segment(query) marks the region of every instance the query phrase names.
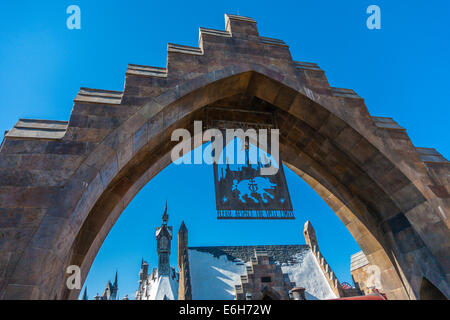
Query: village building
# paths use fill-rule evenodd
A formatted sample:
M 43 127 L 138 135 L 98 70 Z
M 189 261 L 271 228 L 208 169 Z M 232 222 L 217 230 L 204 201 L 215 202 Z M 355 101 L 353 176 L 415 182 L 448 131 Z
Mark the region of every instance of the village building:
M 304 226 L 304 235 L 306 244 L 247 246 L 205 246 L 197 247 L 188 245 L 188 230 L 183 220 L 178 232 L 178 271 L 170 265 L 171 243 L 173 236 L 173 227 L 168 225 L 167 202 L 160 227 L 156 228 L 155 236 L 157 245 L 158 265 L 149 272 L 149 264 L 142 258 L 138 288 L 135 295 L 135 300 L 301 300 L 323 300 L 373 294 L 376 288 L 368 286 L 368 269 L 370 265 L 361 251 L 351 257 L 351 271 L 356 287 L 340 282 L 320 251 L 314 228 L 308 220 Z M 114 283 L 108 282 L 102 295 L 94 297 L 95 300 L 117 300 L 118 283 L 116 274 Z M 86 289 L 82 299 L 87 299 Z M 129 300 L 127 295 L 123 300 Z
M 178 270 L 170 265 L 171 243 L 173 236 L 173 227 L 168 225 L 169 216 L 166 202 L 161 226 L 157 227 L 155 235 L 157 247 L 158 266 L 149 270 L 149 265 L 143 258 L 140 267 L 138 288 L 135 294 L 135 300 L 317 300 L 340 299 L 374 295 L 383 297 L 381 283 L 374 281 L 372 267 L 362 251 L 352 255 L 350 269 L 355 286 L 340 282 L 320 250 L 314 228 L 309 221 L 305 222 L 303 233 L 306 244 L 246 246 L 188 246 L 188 230 L 183 220 L 178 232 Z M 96 295 L 93 300 L 118 300 L 118 276 L 116 271 L 114 282 L 108 281 L 102 295 Z M 86 287 L 81 299 L 88 300 Z M 121 300 L 128 300 L 128 294 Z

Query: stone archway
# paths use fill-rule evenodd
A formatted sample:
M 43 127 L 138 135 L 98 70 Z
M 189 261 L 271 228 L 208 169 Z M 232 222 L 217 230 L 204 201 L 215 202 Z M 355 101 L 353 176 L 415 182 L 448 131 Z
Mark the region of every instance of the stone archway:
M 257 300 L 281 300 L 281 298 L 280 294 L 270 287 L 264 287 L 260 294 L 261 297 L 262 298 Z
M 0 255 L 0 299 L 75 299 L 79 292 L 65 288 L 65 271 L 68 265 L 80 265 L 84 280 L 104 239 L 123 210 L 144 185 L 170 163 L 171 133 L 176 127 L 192 130 L 193 120 L 202 120 L 204 108 L 219 102 L 250 99 L 251 107 L 268 108 L 274 112 L 281 134 L 281 156 L 285 163 L 310 184 L 331 207 L 351 232 L 371 263 L 380 267 L 383 285 L 389 298 L 410 299 L 419 298 L 422 277 L 429 278 L 444 295 L 450 296 L 447 268 L 449 241 L 447 212 L 449 208 L 448 182 L 449 162 L 434 150 L 414 147 L 403 128 L 388 118 L 372 117 L 359 96 L 351 90 L 330 87 L 324 73 L 316 64 L 294 62 L 284 41 L 259 36 L 255 21 L 249 18 L 226 15 L 226 32 L 200 28 L 199 48 L 169 44 L 167 68 L 130 65 L 127 72 L 124 92 L 117 92 L 82 88 L 77 96 L 69 122 L 33 120 L 21 120 L 6 135 L 0 150 L 0 231 L 2 235 Z

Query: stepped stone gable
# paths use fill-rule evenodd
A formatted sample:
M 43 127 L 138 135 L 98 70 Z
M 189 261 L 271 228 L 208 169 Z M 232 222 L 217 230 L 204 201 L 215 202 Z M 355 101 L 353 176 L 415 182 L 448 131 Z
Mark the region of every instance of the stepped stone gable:
M 254 101 L 272 110 L 280 131 L 280 152 L 285 164 L 306 181 L 331 207 L 355 238 L 370 263 L 379 267 L 383 287 L 389 299 L 419 299 L 422 282 L 431 283 L 446 296 L 450 297 L 448 260 L 450 244 L 449 227 L 449 163 L 436 149 L 415 147 L 403 127 L 390 117 L 372 117 L 360 96 L 353 89 L 332 88 L 319 64 L 293 61 L 287 44 L 280 40 L 259 35 L 256 20 L 227 14 L 225 30 L 199 29 L 199 47 L 169 44 L 167 48 L 167 63 L 166 68 L 134 65 L 129 65 L 125 78 L 124 90 L 120 92 L 86 88 L 81 88 L 75 100 L 69 121 L 20 120 L 5 136 L 0 148 L 0 299 L 76 299 L 79 295 L 78 290 L 69 290 L 65 285 L 67 265 L 81 266 L 83 282 L 103 241 L 120 214 L 142 187 L 171 162 L 170 153 L 175 143 L 170 141 L 171 131 L 176 128 L 192 129 L 194 120 L 204 120 L 205 107 L 221 100 L 239 95 L 254 97 Z M 251 112 L 246 118 L 241 116 L 240 121 L 251 120 Z
M 288 274 L 283 273 L 280 266 L 273 263 L 267 253 L 263 248 L 260 247 L 253 250 L 254 254 L 250 261 L 250 265 L 246 269 L 246 274 L 241 276 L 241 283 L 235 286 L 236 300 L 290 300 L 289 292 L 296 284 L 290 281 Z

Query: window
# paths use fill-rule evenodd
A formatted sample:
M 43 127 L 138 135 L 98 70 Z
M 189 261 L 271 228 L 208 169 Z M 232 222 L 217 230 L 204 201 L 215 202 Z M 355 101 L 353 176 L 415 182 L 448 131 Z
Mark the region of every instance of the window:
M 265 283 L 270 282 L 271 282 L 271 277 L 261 277 L 261 282 Z

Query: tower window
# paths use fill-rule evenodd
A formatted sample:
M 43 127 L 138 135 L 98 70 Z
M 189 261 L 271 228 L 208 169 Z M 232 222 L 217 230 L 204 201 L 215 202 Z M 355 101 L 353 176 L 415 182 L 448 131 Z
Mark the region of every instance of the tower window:
M 266 283 L 271 282 L 271 277 L 261 277 L 261 282 Z

